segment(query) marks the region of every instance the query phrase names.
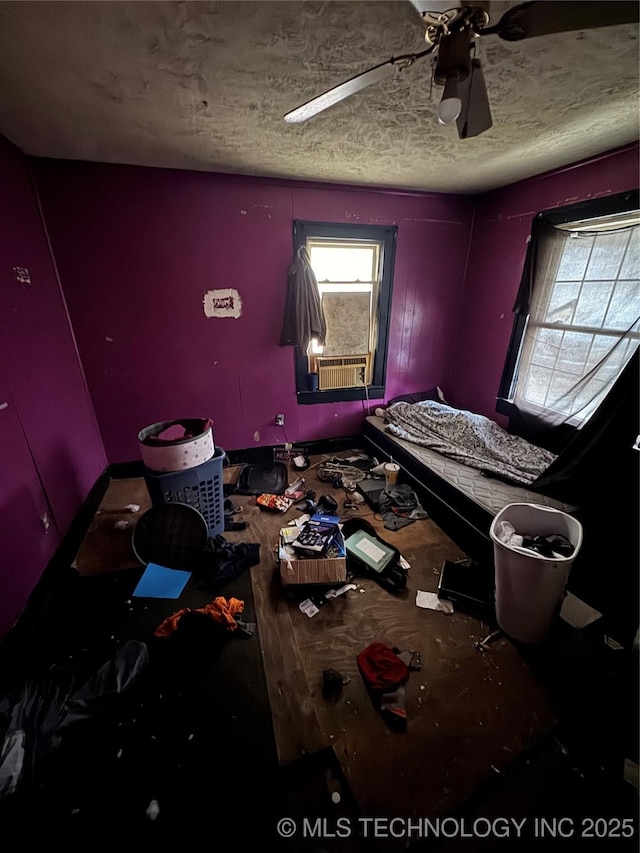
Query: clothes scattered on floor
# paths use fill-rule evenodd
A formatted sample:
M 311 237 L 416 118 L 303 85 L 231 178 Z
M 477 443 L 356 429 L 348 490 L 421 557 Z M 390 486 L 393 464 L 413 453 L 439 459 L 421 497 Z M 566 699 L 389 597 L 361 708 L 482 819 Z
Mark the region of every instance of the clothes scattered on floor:
M 51 666 L 43 676 L 31 678 L 13 693 L 0 700 L 0 729 L 2 736 L 0 747 L 0 798 L 12 794 L 28 773 L 33 774 L 40 759 L 59 746 L 65 731 L 71 724 L 89 718 L 99 710 L 107 699 L 126 690 L 137 678 L 148 663 L 148 651 L 145 643 L 130 640 L 119 649 L 111 660 L 104 663 L 92 677 L 76 688 L 76 676 L 70 666 Z
M 177 629 L 182 618 L 187 614 L 195 613 L 200 614 L 212 619 L 219 624 L 227 631 L 233 632 L 239 629 L 238 616 L 244 609 L 244 601 L 234 598 L 227 599 L 220 595 L 202 608 L 183 608 L 166 618 L 154 631 L 154 636 L 164 638 L 173 634 Z
M 414 655 L 411 651 L 401 652 L 380 642 L 374 642 L 361 651 L 357 657 L 357 663 L 365 685 L 386 721 L 394 728 L 405 728 L 407 720 L 405 696 L 406 685 Z
M 214 583 L 231 580 L 239 576 L 248 568 L 260 562 L 260 543 L 249 543 L 245 542 L 233 543 L 226 540 L 221 534 L 209 539 L 204 551 L 198 576 L 199 579 Z
M 391 530 L 398 530 L 414 522 L 414 521 L 428 518 L 427 513 L 421 505 L 415 492 L 408 484 L 396 484 L 387 486 L 380 495 L 379 502 L 379 511 L 384 521 L 384 527 Z
M 518 534 L 511 523 L 505 520 L 499 522 L 496 526 L 496 536 L 505 544 L 515 548 L 530 550 L 534 551 L 544 557 L 552 559 L 557 558 L 567 558 L 572 556 L 575 550 L 573 544 L 564 536 L 560 534 L 553 534 L 545 536 L 526 536 Z

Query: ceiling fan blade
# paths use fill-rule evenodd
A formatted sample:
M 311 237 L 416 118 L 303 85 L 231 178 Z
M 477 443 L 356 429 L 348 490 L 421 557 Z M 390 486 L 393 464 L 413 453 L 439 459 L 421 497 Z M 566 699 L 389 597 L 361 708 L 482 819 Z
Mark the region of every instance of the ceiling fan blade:
M 396 69 L 407 67 L 420 58 L 432 52 L 435 45 L 421 52 L 394 57 L 367 70 L 328 90 L 286 114 L 284 118 L 287 123 L 301 123 L 370 85 L 386 77 Z
M 462 107 L 460 115 L 456 121 L 459 138 L 464 139 L 476 136 L 488 130 L 493 124 L 482 67 L 479 59 L 473 59 L 471 65 L 471 72 L 465 80 L 458 83 L 458 95 L 462 102 Z
M 504 40 L 515 41 L 559 32 L 598 28 L 621 24 L 638 22 L 640 15 L 640 4 L 634 0 L 589 0 L 585 2 L 575 2 L 575 0 L 561 0 L 550 2 L 543 0 L 534 0 L 512 7 L 502 16 L 495 26 L 481 30 L 482 35 L 496 33 Z

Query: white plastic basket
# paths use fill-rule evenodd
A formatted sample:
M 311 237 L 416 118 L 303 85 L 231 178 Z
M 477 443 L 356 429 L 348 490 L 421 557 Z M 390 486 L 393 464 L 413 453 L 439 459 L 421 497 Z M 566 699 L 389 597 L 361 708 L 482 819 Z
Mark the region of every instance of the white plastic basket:
M 173 426 L 182 425 L 183 421 L 173 420 L 155 423 L 140 431 L 138 435 L 139 445 L 143 463 L 149 470 L 161 472 L 173 472 L 182 471 L 196 467 L 211 459 L 215 452 L 213 433 L 211 426 L 195 436 L 167 441 L 155 442 L 154 438 Z
M 548 635 L 554 616 L 561 606 L 572 565 L 582 545 L 583 532 L 581 523 L 571 515 L 551 507 L 526 503 L 514 503 L 506 506 L 495 516 L 490 528 L 490 535 L 494 545 L 496 617 L 499 626 L 507 634 L 517 640 L 528 643 L 542 642 Z M 567 538 L 574 548 L 571 557 L 547 558 L 530 549 L 520 548 L 503 542 L 497 535 L 498 525 L 507 520 L 518 534 L 529 537 L 559 534 Z

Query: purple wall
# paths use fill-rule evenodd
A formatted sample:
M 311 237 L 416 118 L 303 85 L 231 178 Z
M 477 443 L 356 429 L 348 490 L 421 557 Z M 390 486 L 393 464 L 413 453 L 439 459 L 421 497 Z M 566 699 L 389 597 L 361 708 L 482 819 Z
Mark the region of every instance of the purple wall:
M 138 459 L 137 431 L 151 422 L 177 417 L 212 416 L 217 444 L 229 449 L 357 434 L 361 428 L 364 403 L 296 405 L 292 349 L 278 347 L 294 218 L 399 225 L 392 311 L 386 397 L 442 384 L 451 402 L 496 418 L 495 399 L 512 326 L 512 309 L 532 218 L 539 210 L 638 187 L 638 149 L 636 145 L 475 198 L 314 185 L 224 175 L 44 160 L 32 161 L 64 293 L 63 298 L 24 156 L 0 138 L 2 193 L 0 332 L 4 346 L 0 369 L 0 510 L 4 537 L 0 570 L 0 637 L 13 623 L 91 486 L 107 463 Z M 244 311 L 239 319 L 206 318 L 201 303 L 206 290 L 231 287 L 240 291 Z M 83 373 L 83 367 L 107 451 L 105 456 Z M 17 281 L 16 266 L 29 269 L 30 283 Z M 275 412 L 285 412 L 285 430 L 274 425 Z M 40 518 L 46 514 L 50 521 L 47 531 Z
M 323 186 L 182 171 L 41 160 L 34 163 L 45 216 L 87 379 L 110 463 L 140 458 L 136 435 L 143 426 L 164 419 L 206 416 L 213 418 L 216 443 L 227 450 L 356 434 L 361 430 L 364 406 L 361 402 L 297 406 L 292 349 L 278 347 L 286 290 L 286 270 L 292 259 L 292 219 L 399 225 L 387 376 L 387 398 L 402 390 L 415 391 L 443 383 L 450 370 L 451 347 L 460 306 L 473 202 L 462 197 Z M 206 290 L 237 288 L 244 307 L 241 318 L 206 318 L 202 303 Z M 274 426 L 275 412 L 285 413 L 285 429 Z
M 478 198 L 474 221 L 470 255 L 472 259 L 465 281 L 463 302 L 464 312 L 459 325 L 452 371 L 448 378 L 447 387 L 451 402 L 505 423 L 505 419 L 495 412 L 495 403 L 511 333 L 513 321 L 512 309 L 519 284 L 526 250 L 526 242 L 534 215 L 542 210 L 639 188 L 639 152 L 636 144 L 579 164 L 517 183 Z
M 0 552 L 0 636 L 4 635 L 20 613 L 38 579 L 92 485 L 107 464 L 39 211 L 24 156 L 9 143 L 0 137 L 0 173 L 3 187 L 0 196 L 0 333 L 2 356 L 0 363 L 0 527 L 3 531 Z M 28 269 L 30 282 L 20 281 L 16 266 Z M 46 514 L 49 520 L 48 531 L 40 517 Z
M 399 225 L 387 376 L 387 397 L 440 384 L 453 403 L 501 420 L 495 412 L 495 400 L 512 326 L 512 305 L 518 285 L 531 220 L 539 210 L 638 186 L 638 149 L 630 147 L 475 198 L 316 185 L 216 174 L 46 160 L 34 161 L 43 208 L 88 383 L 110 463 L 139 458 L 136 433 L 151 422 L 177 417 L 212 416 L 217 444 L 229 450 L 290 441 L 304 441 L 359 433 L 365 406 L 362 402 L 298 406 L 295 394 L 292 350 L 278 345 L 292 243 L 293 218 Z M 241 318 L 206 318 L 201 304 L 206 290 L 236 287 L 244 304 Z M 274 425 L 275 412 L 285 413 L 285 430 Z

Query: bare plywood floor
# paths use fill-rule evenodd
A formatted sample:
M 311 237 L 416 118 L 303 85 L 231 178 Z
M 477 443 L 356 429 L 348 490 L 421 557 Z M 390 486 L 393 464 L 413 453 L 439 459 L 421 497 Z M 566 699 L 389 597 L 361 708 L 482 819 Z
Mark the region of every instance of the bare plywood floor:
M 152 505 L 144 478 L 124 478 L 122 479 L 111 479 L 104 496 L 72 564 L 81 577 L 85 577 L 140 567 L 131 545 L 132 532 L 138 520 Z
M 300 612 L 298 605 L 309 592 L 281 588 L 275 562 L 278 527 L 299 512 L 273 513 L 258 508 L 253 497 L 232 496 L 249 528 L 241 533 L 226 533 L 229 539 L 261 541 L 262 561 L 250 570 L 279 758 L 283 766 L 323 747 L 333 746 L 362 815 L 431 817 L 447 813 L 550 730 L 555 722 L 554 709 L 546 690 L 510 641 L 502 637 L 484 654 L 476 650 L 473 643 L 487 635 L 489 627 L 473 617 L 457 613 L 449 615 L 416 607 L 416 590 L 436 592 L 441 561 L 465 557 L 453 542 L 429 520 L 417 521 L 399 531 L 388 531 L 368 507 L 361 511 L 387 541 L 396 546 L 411 565 L 407 590 L 398 598 L 368 579 L 357 579 L 358 588 L 324 606 L 313 619 Z M 422 653 L 422 670 L 410 674 L 406 695 L 408 724 L 405 732 L 392 731 L 373 706 L 357 668 L 356 655 L 372 641 Z M 323 669 L 335 668 L 349 679 L 338 699 L 326 700 L 321 692 Z M 341 509 L 345 493 L 317 480 L 315 467 L 304 473 L 307 488 L 336 497 Z

